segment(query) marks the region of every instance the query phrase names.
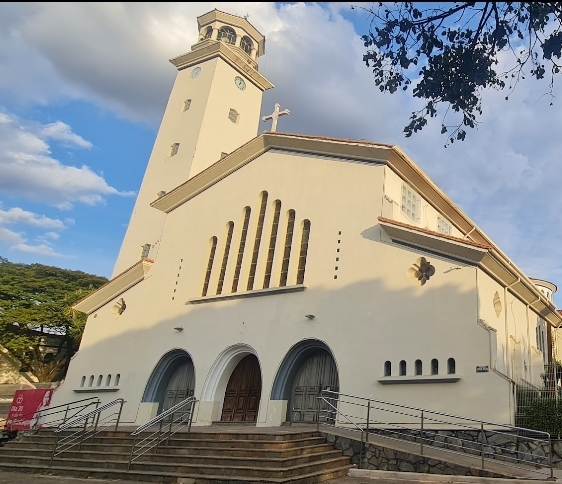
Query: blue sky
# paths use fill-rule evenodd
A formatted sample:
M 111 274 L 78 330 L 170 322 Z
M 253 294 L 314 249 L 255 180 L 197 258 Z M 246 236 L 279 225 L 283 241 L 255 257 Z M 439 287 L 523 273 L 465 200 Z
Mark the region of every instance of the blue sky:
M 0 240 L 0 255 L 12 261 L 45 263 L 110 276 L 176 72 L 167 60 L 189 50 L 197 36 L 196 17 L 214 8 L 244 15 L 266 36 L 266 55 L 260 59 L 260 71 L 277 86 L 264 94 L 263 113 L 269 113 L 277 101 L 292 114 L 279 120 L 282 131 L 362 139 L 399 144 L 460 207 L 528 274 L 562 285 L 562 213 L 560 207 L 560 155 L 562 151 L 560 95 L 560 81 L 555 87 L 554 107 L 543 95 L 548 83 L 524 80 L 506 103 L 503 93 L 490 92 L 484 95 L 484 114 L 479 129 L 470 131 L 465 142 L 445 149 L 439 120 L 408 140 L 401 133 L 410 113 L 419 106 L 408 94 L 381 95 L 373 84 L 371 74 L 362 61 L 363 47 L 359 35 L 366 32 L 366 19 L 345 4 L 193 3 L 84 4 L 80 3 L 0 3 Z

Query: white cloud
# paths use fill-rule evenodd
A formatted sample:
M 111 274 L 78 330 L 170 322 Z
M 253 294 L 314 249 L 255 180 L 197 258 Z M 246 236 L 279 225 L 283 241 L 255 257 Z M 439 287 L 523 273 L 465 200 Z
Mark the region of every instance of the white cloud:
M 55 232 L 46 232 L 44 235 L 44 237 L 52 240 L 58 240 L 60 236 L 61 235 Z
M 14 207 L 6 211 L 0 208 L 0 225 L 4 224 L 17 223 L 47 229 L 64 229 L 65 227 L 63 221 L 47 217 L 44 215 L 38 215 L 29 211 L 24 210 L 18 207 Z
M 84 139 L 80 136 L 72 132 L 71 127 L 62 122 L 58 121 L 57 122 L 48 124 L 42 127 L 42 135 L 46 138 L 62 142 L 67 146 L 75 146 L 81 148 L 88 149 L 92 148 L 92 143 Z
M 67 257 L 56 251 L 52 246 L 52 242 L 59 239 L 60 235 L 52 230 L 62 230 L 66 228 L 68 224 L 59 219 L 50 218 L 43 215 L 39 215 L 29 211 L 24 210 L 19 207 L 14 207 L 7 210 L 2 209 L 0 203 L 0 243 L 5 244 L 12 250 L 51 257 Z M 35 238 L 38 244 L 29 244 L 26 232 L 22 230 L 16 231 L 4 227 L 9 224 L 29 227 L 33 229 L 53 229 Z
M 30 245 L 22 243 L 23 244 L 17 244 L 11 248 L 23 252 L 30 253 L 43 256 L 52 257 L 70 257 L 55 251 L 52 247 L 43 244 L 39 245 Z
M 0 241 L 11 246 L 16 246 L 14 245 L 22 244 L 25 240 L 22 234 L 0 226 Z
M 132 196 L 132 192 L 121 192 L 107 184 L 104 178 L 84 165 L 79 167 L 66 165 L 51 156 L 50 147 L 45 140 L 50 139 L 63 142 L 66 146 L 72 146 L 78 148 L 89 148 L 92 144 L 72 132 L 69 126 L 61 122 L 52 123 L 47 125 L 22 120 L 12 115 L 2 114 L 0 118 L 0 192 L 49 204 L 64 209 L 70 209 L 75 202 L 91 205 L 102 203 L 105 197 L 111 195 Z

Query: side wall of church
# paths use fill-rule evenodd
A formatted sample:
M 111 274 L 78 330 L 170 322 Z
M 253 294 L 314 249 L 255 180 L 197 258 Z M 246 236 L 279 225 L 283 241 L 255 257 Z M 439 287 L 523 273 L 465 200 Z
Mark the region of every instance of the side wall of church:
M 536 334 L 538 322 L 540 318 L 534 311 L 484 272 L 479 270 L 478 274 L 479 316 L 485 323 L 495 329 L 491 337 L 496 349 L 496 370 L 518 382 L 526 382 L 541 386 L 542 382 L 541 376 L 544 372 L 544 362 L 548 359 L 537 346 Z

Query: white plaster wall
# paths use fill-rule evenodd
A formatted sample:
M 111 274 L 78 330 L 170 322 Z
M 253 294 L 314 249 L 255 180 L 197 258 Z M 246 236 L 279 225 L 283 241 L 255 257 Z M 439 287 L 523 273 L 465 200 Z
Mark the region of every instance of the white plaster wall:
M 413 190 L 417 192 L 421 199 L 421 209 L 419 222 L 415 222 L 401 211 L 402 189 L 403 181 L 395 172 L 388 168 L 386 174 L 384 185 L 384 194 L 392 200 L 392 210 L 389 209 L 381 215 L 395 220 L 424 228 L 438 232 L 438 215 L 447 220 L 451 226 L 451 235 L 458 237 L 464 236 L 451 222 L 431 205 L 427 200 L 422 197 L 413 185 L 409 185 Z
M 117 394 L 127 400 L 124 421 L 134 421 L 148 377 L 162 355 L 174 348 L 183 348 L 192 356 L 196 373 L 195 396 L 200 400 L 196 424 L 206 424 L 219 417 L 223 393 L 214 395 L 208 389 L 211 370 L 222 352 L 237 345 L 257 355 L 261 366 L 263 384 L 258 424 L 265 425 L 268 420 L 268 407 L 283 411 L 283 401 L 269 403 L 273 381 L 281 363 L 292 346 L 309 337 L 325 342 L 335 355 L 342 392 L 435 409 L 497 422 L 509 422 L 508 384 L 495 373 L 475 374 L 475 366 L 489 362 L 489 333 L 478 324 L 476 270 L 469 266 L 445 274 L 452 261 L 390 244 L 376 221 L 382 210 L 384 166 L 269 151 L 167 215 L 159 254 L 148 278 L 121 296 L 127 301 L 127 311 L 117 320 L 110 315 L 110 304 L 99 310 L 97 319 L 90 318 L 78 356 L 73 360 L 67 380 L 56 394 L 57 404 L 72 395 L 71 389 L 87 371 L 96 374 L 121 371 L 121 388 Z M 231 281 L 239 240 L 244 206 L 253 208 L 239 291 L 245 290 L 262 189 L 269 192 L 268 211 L 261 246 L 255 289 L 262 287 L 273 200 L 280 199 L 283 205 L 276 251 L 279 255 L 285 242 L 286 210 L 295 209 L 296 221 L 288 286 L 295 283 L 301 221 L 308 218 L 311 223 L 304 292 L 195 304 L 186 303 L 200 296 L 209 252 L 209 237 L 218 236 L 218 247 L 209 294 L 215 294 L 227 222 L 233 220 L 235 228 L 226 280 Z M 440 361 L 440 373 L 446 372 L 446 360 L 455 357 L 459 383 L 383 385 L 377 381 L 382 377 L 384 360 L 391 360 L 396 370 L 401 359 L 406 359 L 412 375 L 414 360 L 420 358 L 428 375 L 432 357 Z M 436 273 L 423 288 L 406 276 L 407 269 L 423 254 L 436 267 Z M 279 285 L 280 262 L 276 261 L 271 287 Z M 229 282 L 222 294 L 230 292 Z M 305 314 L 316 315 L 312 321 Z M 173 330 L 181 325 L 183 332 Z
M 142 244 L 151 243 L 150 257 L 157 257 L 165 214 L 150 207 L 150 203 L 157 199 L 157 192 L 171 190 L 219 160 L 222 152 L 229 153 L 256 136 L 262 99 L 262 91 L 241 74 L 218 57 L 178 71 L 138 196 L 121 250 L 114 269 L 113 277 L 139 260 Z M 244 77 L 247 88 L 242 92 L 233 84 L 236 76 Z M 241 114 L 238 123 L 232 123 L 228 118 L 230 107 L 235 109 Z M 179 150 L 175 156 L 170 156 L 173 143 L 180 143 Z M 190 76 L 196 66 L 202 68 L 200 73 L 195 79 Z M 191 98 L 190 110 L 183 111 L 184 101 Z

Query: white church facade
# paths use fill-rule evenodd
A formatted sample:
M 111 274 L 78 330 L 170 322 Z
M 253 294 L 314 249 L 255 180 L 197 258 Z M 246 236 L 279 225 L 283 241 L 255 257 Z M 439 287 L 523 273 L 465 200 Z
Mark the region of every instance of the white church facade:
M 514 382 L 524 381 L 540 387 L 544 365 L 552 360 L 552 336 L 562 320 L 551 299 L 556 287 L 548 282 L 530 279 L 447 197 L 399 147 L 384 144 L 268 131 L 257 136 L 263 91 L 274 86 L 257 71 L 257 58 L 265 52 L 265 38 L 245 19 L 215 10 L 198 18 L 200 40 L 188 53 L 171 60 L 178 72 L 111 281 L 74 306 L 89 315 L 79 353 L 72 360 L 65 382 L 56 391 L 52 405 L 97 395 L 104 401 L 124 397 L 123 421 L 139 425 L 190 395 L 197 397 L 193 425 L 210 425 L 218 421 L 242 421 L 264 426 L 315 420 L 319 391 L 327 388 L 348 394 L 407 404 L 500 423 L 514 423 Z

